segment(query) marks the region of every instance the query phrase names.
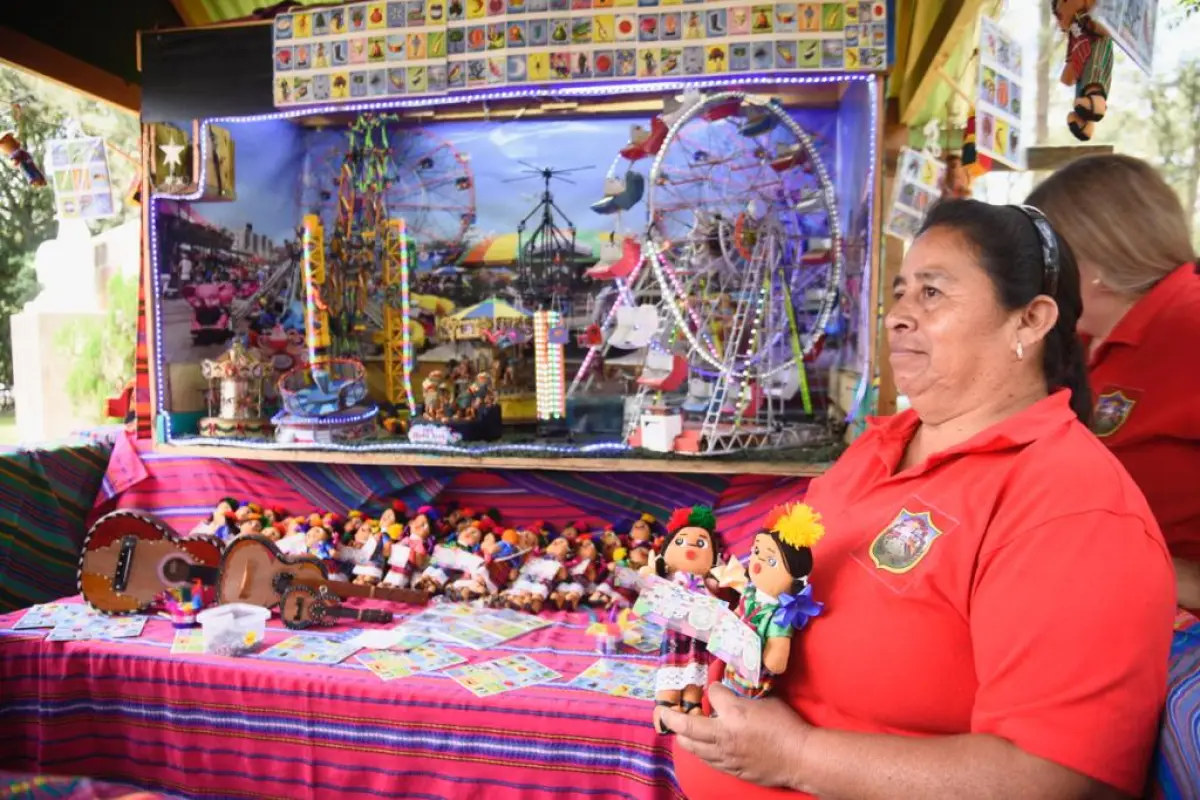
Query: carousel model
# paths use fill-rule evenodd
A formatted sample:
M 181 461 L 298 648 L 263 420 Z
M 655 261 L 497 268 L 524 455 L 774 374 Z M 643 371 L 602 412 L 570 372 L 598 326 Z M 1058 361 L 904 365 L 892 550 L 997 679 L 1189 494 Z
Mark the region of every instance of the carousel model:
M 209 384 L 207 394 L 208 415 L 199 422 L 200 436 L 222 438 L 265 438 L 271 433 L 271 420 L 263 414 L 264 388 L 269 366 L 256 351 L 246 349 L 240 340 L 235 340 L 231 348 L 217 360 L 202 361 L 202 374 Z

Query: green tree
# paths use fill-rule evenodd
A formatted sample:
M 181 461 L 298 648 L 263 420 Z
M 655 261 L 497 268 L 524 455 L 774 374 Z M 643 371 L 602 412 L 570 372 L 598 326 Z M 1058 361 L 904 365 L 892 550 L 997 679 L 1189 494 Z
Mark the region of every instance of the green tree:
M 1146 91 L 1151 113 L 1148 122 L 1148 131 L 1157 152 L 1154 161 L 1165 179 L 1178 191 L 1188 218 L 1195 223 L 1200 189 L 1200 59 L 1192 59 L 1181 64 L 1175 73 L 1155 80 Z
M 87 421 L 99 421 L 103 414 L 104 400 L 117 395 L 134 376 L 138 294 L 137 280 L 118 273 L 111 277 L 108 286 L 108 308 L 103 318 L 92 317 L 74 320 L 59 332 L 57 346 L 74 355 L 73 364 L 67 378 L 66 391 L 78 414 Z
M 0 65 L 0 132 L 11 130 L 16 132 L 25 150 L 40 162 L 48 140 L 73 135 L 103 136 L 112 146 L 137 157 L 139 130 L 136 117 L 23 72 Z M 12 383 L 12 365 L 10 317 L 36 296 L 38 289 L 33 268 L 33 258 L 39 246 L 56 235 L 57 230 L 53 189 L 49 187 L 36 188 L 28 184 L 20 173 L 5 164 L 0 166 L 0 382 Z M 114 218 L 89 224 L 94 233 L 137 215 L 123 201 L 124 188 L 130 185 L 136 174 L 136 166 L 120 156 L 110 157 L 110 168 L 118 213 Z

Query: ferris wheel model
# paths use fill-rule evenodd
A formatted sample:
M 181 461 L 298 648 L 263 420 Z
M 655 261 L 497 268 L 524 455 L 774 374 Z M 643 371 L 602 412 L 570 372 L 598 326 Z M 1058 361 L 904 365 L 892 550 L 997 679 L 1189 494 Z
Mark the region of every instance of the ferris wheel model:
M 825 434 L 823 427 L 804 422 L 813 415 L 804 362 L 815 352 L 833 311 L 842 270 L 841 237 L 834 187 L 813 137 L 775 100 L 764 100 L 736 91 L 703 96 L 688 93 L 670 101 L 648 130 L 636 128 L 610 178 L 626 170 L 625 187 L 641 162 L 650 161 L 646 187 L 648 223 L 644 237 L 625 240 L 626 257 L 607 268 L 622 287 L 609 336 L 645 347 L 645 359 L 636 394 L 626 412 L 626 438 L 633 444 L 697 455 L 804 445 Z M 653 444 L 643 434 L 657 430 Z

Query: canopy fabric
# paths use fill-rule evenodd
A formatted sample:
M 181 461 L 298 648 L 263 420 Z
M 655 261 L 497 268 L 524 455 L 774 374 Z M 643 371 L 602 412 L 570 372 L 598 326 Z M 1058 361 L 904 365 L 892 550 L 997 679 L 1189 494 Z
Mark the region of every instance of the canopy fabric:
M 459 265 L 467 267 L 496 266 L 508 266 L 517 264 L 520 239 L 516 232 L 488 238 L 472 247 L 459 259 Z M 577 230 L 575 237 L 575 250 L 581 256 L 598 258 L 600 240 L 610 234 L 602 232 Z M 565 237 L 569 237 L 569 231 L 558 231 Z
M 518 308 L 499 298 L 493 297 L 452 315 L 451 319 L 458 321 L 487 319 L 494 320 L 522 320 L 531 317 L 530 313 Z

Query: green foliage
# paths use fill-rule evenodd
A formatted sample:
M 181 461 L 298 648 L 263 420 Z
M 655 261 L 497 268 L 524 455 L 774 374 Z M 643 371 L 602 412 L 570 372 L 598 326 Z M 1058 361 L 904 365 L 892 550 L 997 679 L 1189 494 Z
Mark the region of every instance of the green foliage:
M 136 279 L 118 273 L 112 276 L 108 285 L 108 309 L 103 318 L 88 317 L 72 321 L 60 331 L 56 343 L 58 347 L 74 355 L 73 365 L 67 377 L 66 392 L 80 416 L 92 421 L 99 421 L 105 400 L 118 394 L 134 376 L 136 338 L 138 285 Z
M 1200 12 L 1200 0 L 1179 0 L 1179 5 L 1185 10 L 1188 15 L 1195 13 Z
M 26 151 L 41 163 L 47 141 L 73 134 L 102 136 L 111 144 L 134 156 L 138 153 L 139 127 L 135 117 L 25 73 L 0 65 L 0 131 L 15 130 Z M 36 280 L 32 265 L 38 247 L 57 233 L 53 190 L 49 187 L 37 188 L 30 186 L 19 172 L 6 163 L 0 165 L 0 382 L 12 384 L 11 336 L 9 318 L 37 294 Z M 110 156 L 110 171 L 120 213 L 112 218 L 89 225 L 94 233 L 135 217 L 137 212 L 123 205 L 121 193 L 133 180 L 137 168 L 120 156 Z

